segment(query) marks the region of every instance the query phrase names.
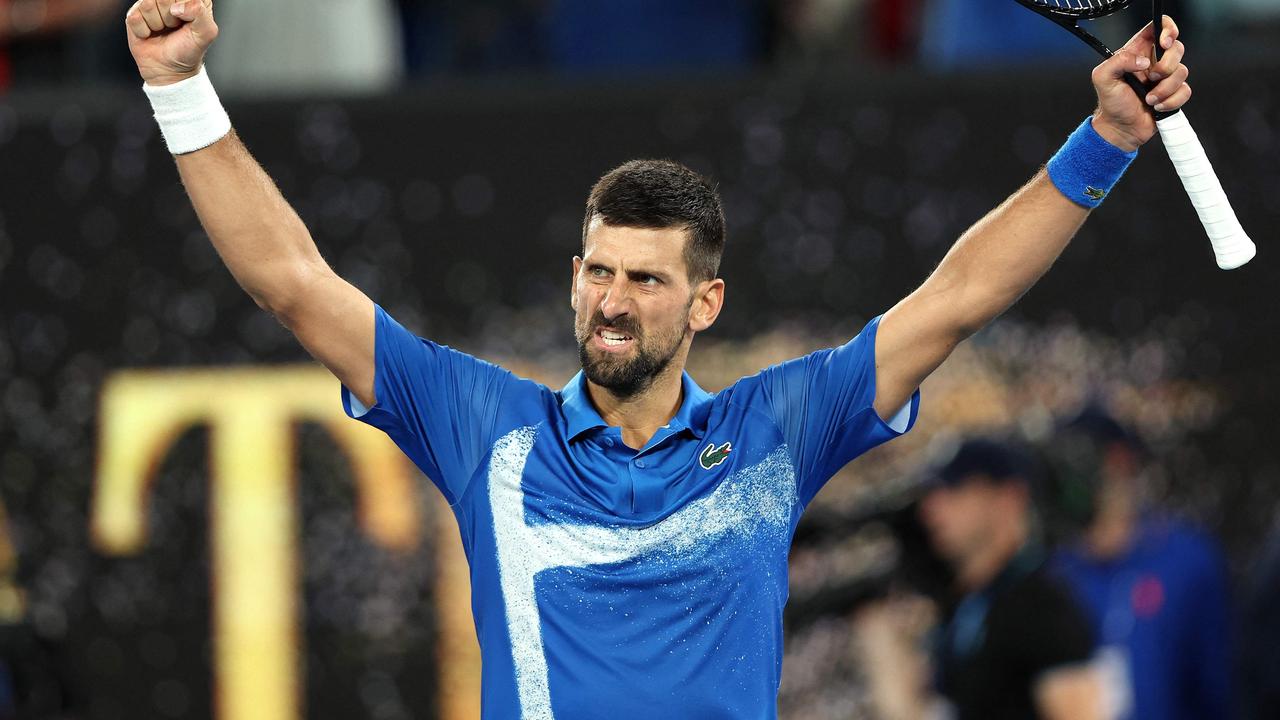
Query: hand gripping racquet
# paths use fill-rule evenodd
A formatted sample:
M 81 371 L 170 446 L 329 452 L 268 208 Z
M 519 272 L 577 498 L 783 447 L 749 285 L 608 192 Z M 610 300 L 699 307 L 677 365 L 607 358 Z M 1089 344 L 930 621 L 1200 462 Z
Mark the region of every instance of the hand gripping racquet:
M 1164 145 L 1210 239 L 1219 267 L 1223 269 L 1235 269 L 1249 262 L 1256 255 L 1256 248 L 1241 225 L 1197 135 L 1183 112 L 1179 110 L 1173 113 L 1152 111 Z M 1016 0 L 1021 4 L 1068 30 L 1108 59 L 1114 54 L 1108 47 L 1079 25 L 1080 20 L 1090 20 L 1110 15 L 1127 7 L 1131 0 Z M 1134 75 L 1126 75 L 1126 80 L 1141 99 L 1146 97 L 1148 90 Z M 1153 14 L 1157 19 L 1156 28 L 1162 27 L 1163 21 L 1159 0 L 1153 0 Z

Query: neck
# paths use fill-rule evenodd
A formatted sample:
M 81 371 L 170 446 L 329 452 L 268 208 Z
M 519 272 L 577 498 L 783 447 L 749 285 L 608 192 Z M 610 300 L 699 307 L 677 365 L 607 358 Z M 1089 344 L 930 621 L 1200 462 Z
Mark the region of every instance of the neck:
M 958 570 L 957 579 L 962 589 L 967 592 L 979 590 L 992 582 L 1009 563 L 1026 542 L 1027 532 L 1024 524 L 1018 523 L 994 528 L 993 536 L 989 540 L 978 547 L 975 552 L 963 561 Z
M 643 448 L 660 428 L 669 423 L 678 411 L 683 399 L 682 378 L 683 362 L 672 362 L 653 382 L 647 389 L 633 396 L 620 398 L 607 389 L 588 381 L 587 388 L 590 399 L 607 425 L 620 428 L 624 444 L 636 450 Z
M 1136 521 L 1136 517 L 1130 506 L 1104 508 L 1085 534 L 1085 545 L 1088 552 L 1095 557 L 1106 559 L 1117 557 L 1129 549 L 1132 543 Z

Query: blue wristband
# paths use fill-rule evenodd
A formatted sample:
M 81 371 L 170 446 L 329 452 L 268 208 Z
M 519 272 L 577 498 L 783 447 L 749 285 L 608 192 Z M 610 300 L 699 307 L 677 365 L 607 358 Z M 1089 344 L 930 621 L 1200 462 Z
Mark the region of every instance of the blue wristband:
M 1138 154 L 1137 151 L 1126 152 L 1116 147 L 1100 136 L 1093 127 L 1091 116 L 1071 136 L 1066 143 L 1049 162 L 1046 169 L 1051 180 L 1061 193 L 1080 206 L 1091 209 L 1101 204 Z

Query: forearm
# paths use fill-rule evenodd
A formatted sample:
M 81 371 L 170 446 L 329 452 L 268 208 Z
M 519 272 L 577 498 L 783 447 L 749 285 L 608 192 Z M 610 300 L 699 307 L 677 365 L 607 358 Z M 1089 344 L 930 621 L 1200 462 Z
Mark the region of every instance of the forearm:
M 1092 79 L 1100 101 L 1095 115 L 1073 133 L 1064 147 L 1033 180 L 966 232 L 923 286 L 896 305 L 881 319 L 876 340 L 876 409 L 883 418 L 896 411 L 962 341 L 1005 311 L 1052 265 L 1085 220 L 1090 210 L 1106 198 L 1142 145 L 1156 133 L 1156 124 L 1147 104 L 1169 111 L 1178 110 L 1190 97 L 1182 44 L 1176 41 L 1177 27 L 1166 17 L 1162 58 L 1153 66 L 1149 60 L 1156 36 L 1150 27 L 1093 71 Z M 1139 73 L 1139 80 L 1159 80 L 1144 104 L 1124 80 L 1129 73 Z
M 1054 185 L 1046 171 L 1041 170 L 1031 181 L 968 230 L 952 248 L 919 292 L 937 297 L 939 306 L 953 314 L 950 323 L 962 338 L 977 331 L 1006 310 L 1032 286 L 1055 262 L 1088 217 L 1089 211 L 1066 198 Z
M 244 289 L 262 306 L 284 323 L 307 349 L 369 408 L 377 402 L 374 392 L 375 311 L 371 299 L 339 277 L 325 263 L 302 221 L 232 130 L 231 123 L 202 67 L 204 55 L 218 35 L 212 0 L 139 0 L 125 17 L 129 43 L 162 134 L 200 220 L 219 255 Z
M 233 132 L 216 143 L 196 152 L 176 156 L 179 172 L 201 222 L 216 250 L 239 283 L 259 305 L 279 315 L 287 314 L 293 301 L 302 294 L 302 289 L 318 278 L 332 274 L 303 223 L 266 173 Z
M 1050 268 L 1086 219 L 1090 211 L 1065 197 L 1043 169 L 1028 183 L 963 234 L 924 284 L 895 306 L 882 318 L 876 344 L 877 390 L 875 409 L 885 419 L 901 407 L 925 378 L 945 360 L 957 345 L 1006 310 Z

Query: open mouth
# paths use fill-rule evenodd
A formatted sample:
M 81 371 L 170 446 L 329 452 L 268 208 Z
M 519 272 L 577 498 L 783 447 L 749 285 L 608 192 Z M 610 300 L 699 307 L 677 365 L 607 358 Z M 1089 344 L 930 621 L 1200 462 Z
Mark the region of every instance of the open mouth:
M 611 349 L 619 349 L 633 342 L 634 338 L 624 333 L 607 329 L 596 329 L 595 336 L 598 341 L 603 347 Z

